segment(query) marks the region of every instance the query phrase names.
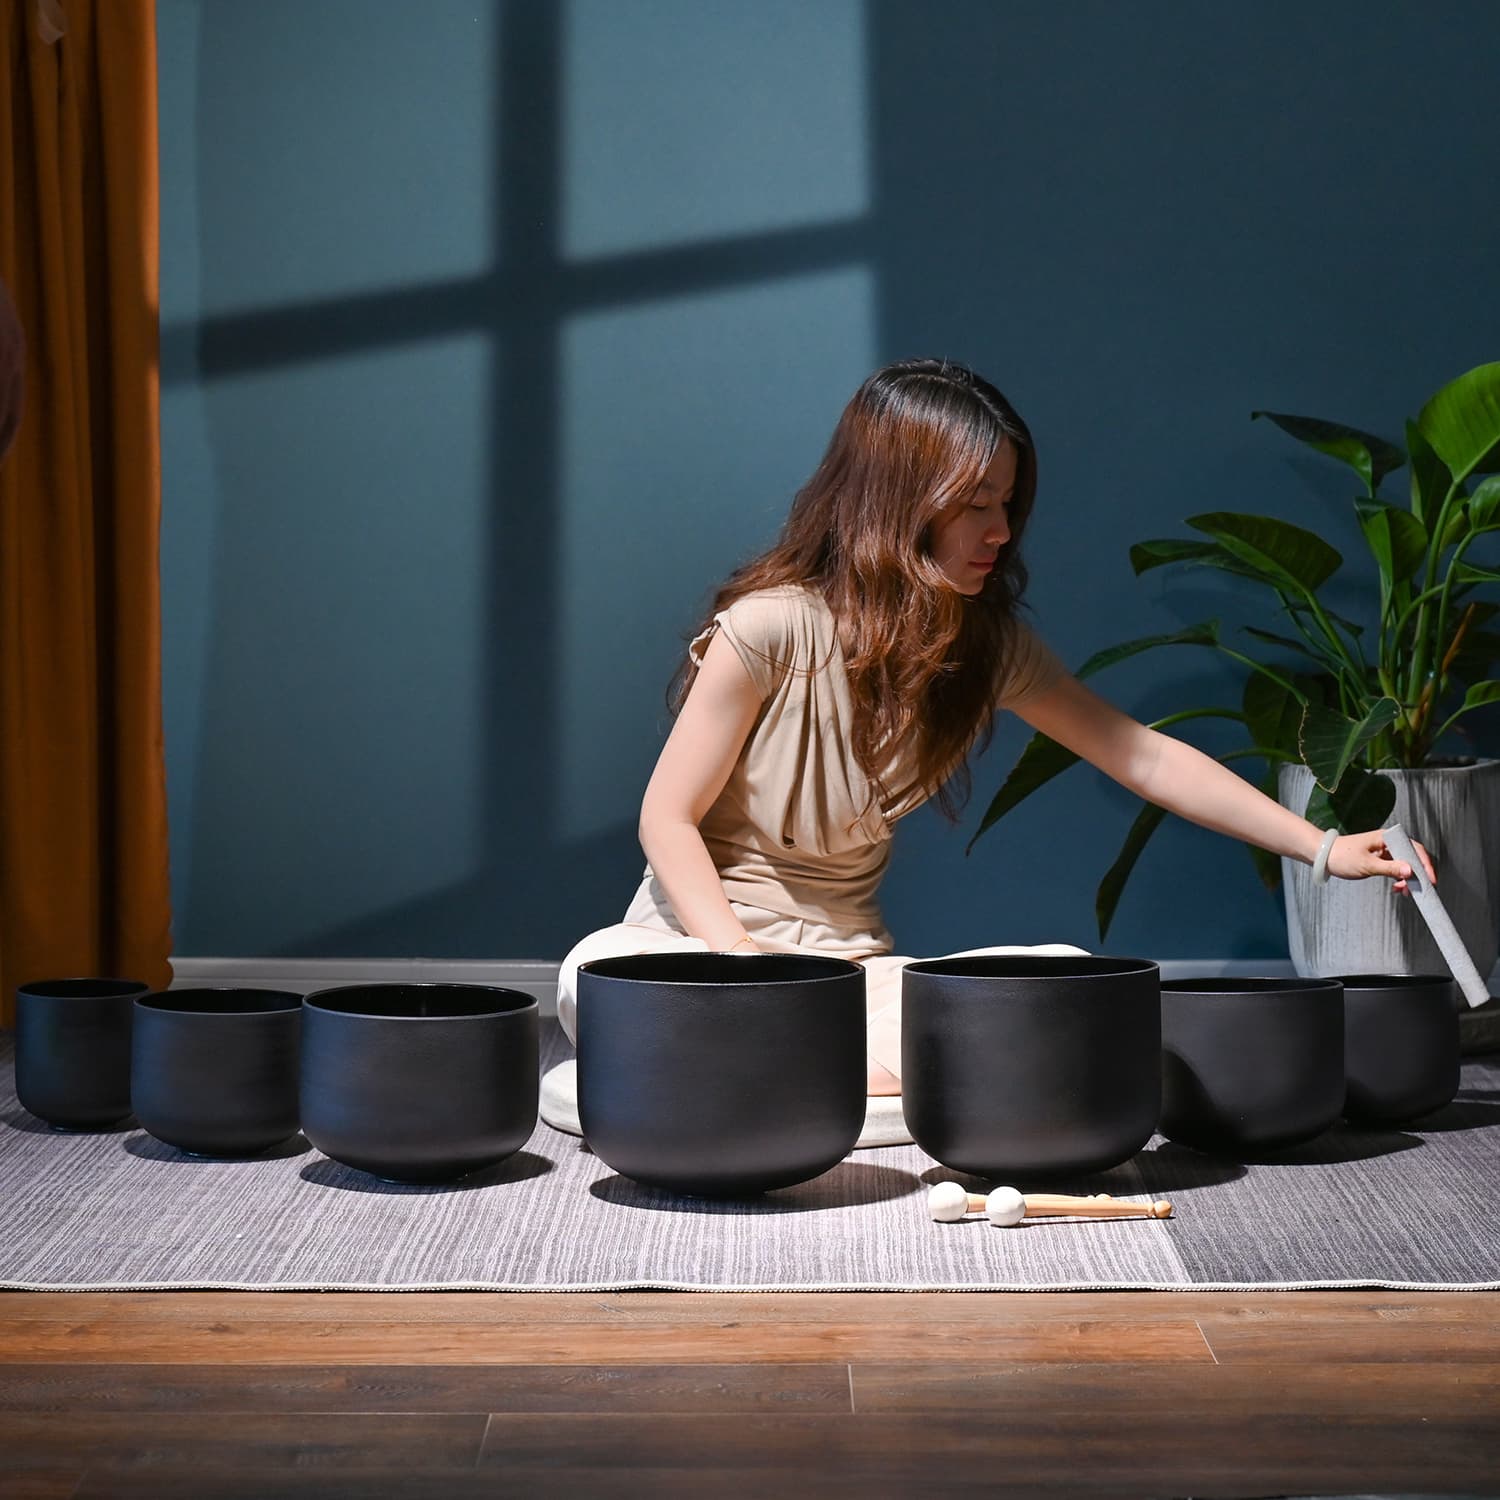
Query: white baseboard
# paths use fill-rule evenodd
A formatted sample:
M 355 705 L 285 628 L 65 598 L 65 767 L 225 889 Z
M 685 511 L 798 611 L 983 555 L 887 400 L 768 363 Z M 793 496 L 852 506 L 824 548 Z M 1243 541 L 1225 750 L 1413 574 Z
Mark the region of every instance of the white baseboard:
M 543 1016 L 556 1015 L 555 996 L 559 965 L 556 961 L 400 959 L 310 959 L 181 957 L 172 959 L 175 986 L 238 986 L 280 989 L 304 993 L 340 985 L 364 983 L 460 983 L 497 985 L 530 993 L 539 1000 Z M 1282 977 L 1293 973 L 1289 960 L 1161 960 L 1162 978 L 1171 979 L 1195 976 L 1247 976 Z

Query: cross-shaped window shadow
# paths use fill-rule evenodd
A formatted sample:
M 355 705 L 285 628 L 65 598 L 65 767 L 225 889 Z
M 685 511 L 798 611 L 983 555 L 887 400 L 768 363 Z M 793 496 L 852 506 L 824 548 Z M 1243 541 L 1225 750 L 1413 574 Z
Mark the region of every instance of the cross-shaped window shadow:
M 485 856 L 477 875 L 278 946 L 284 955 L 387 955 L 393 940 L 405 952 L 415 932 L 430 951 L 457 956 L 494 933 L 515 957 L 558 957 L 582 932 L 583 913 L 614 921 L 628 894 L 619 877 L 638 861 L 633 825 L 568 839 L 558 826 L 560 634 L 559 576 L 564 328 L 581 314 L 873 264 L 874 210 L 834 222 L 570 260 L 559 243 L 563 207 L 564 6 L 508 3 L 498 10 L 499 91 L 492 265 L 478 274 L 170 325 L 162 331 L 162 376 L 167 385 L 224 378 L 477 332 L 491 335 L 484 572 L 487 590 L 483 694 L 481 804 L 473 810 Z

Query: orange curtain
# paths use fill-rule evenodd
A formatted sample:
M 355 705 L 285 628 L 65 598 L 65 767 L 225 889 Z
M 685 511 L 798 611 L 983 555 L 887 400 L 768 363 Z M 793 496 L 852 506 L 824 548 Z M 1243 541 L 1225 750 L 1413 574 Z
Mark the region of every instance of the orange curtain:
M 14 447 L 0 466 L 0 1024 L 12 1025 L 14 986 L 39 977 L 118 976 L 169 983 L 170 915 L 161 705 L 159 573 L 158 188 L 154 0 L 0 0 L 0 277 L 8 283 L 27 338 L 25 406 Z

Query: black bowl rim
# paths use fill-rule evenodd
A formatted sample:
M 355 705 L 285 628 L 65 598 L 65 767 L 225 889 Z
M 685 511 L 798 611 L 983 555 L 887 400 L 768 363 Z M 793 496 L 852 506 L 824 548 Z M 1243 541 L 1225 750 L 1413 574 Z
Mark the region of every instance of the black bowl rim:
M 1159 973 L 1160 965 L 1154 960 L 1087 954 L 1074 955 L 1024 954 L 959 955 L 911 962 L 903 967 L 902 973 L 931 974 L 938 977 L 989 979 L 1021 978 L 1038 982 L 1108 980 Z M 1008 976 L 1003 973 L 964 973 L 954 966 L 992 963 L 999 966 L 1008 962 L 1065 965 L 1073 965 L 1072 969 L 1060 967 L 1043 973 Z M 1090 964 L 1111 965 L 1091 972 L 1083 966 Z
M 238 1017 L 256 1015 L 275 1015 L 301 1009 L 303 997 L 300 993 L 264 987 L 223 985 L 219 986 L 189 986 L 153 992 L 136 998 L 135 1004 L 138 1008 L 165 1014 L 194 1014 L 204 1017 Z M 193 1005 L 172 1002 L 205 995 L 258 997 L 288 1002 L 280 1005 L 250 1007 L 242 1010 L 220 1009 L 198 1011 Z
M 1216 975 L 1172 979 L 1162 983 L 1162 994 L 1198 994 L 1207 997 L 1219 997 L 1282 994 L 1291 994 L 1303 991 L 1321 994 L 1343 989 L 1342 981 L 1335 978 L 1309 977 Z
M 672 963 L 695 961 L 718 957 L 731 960 L 736 967 L 743 966 L 745 985 L 773 985 L 779 983 L 813 986 L 845 980 L 854 975 L 864 976 L 864 967 L 853 961 L 826 954 L 761 952 L 739 954 L 716 950 L 645 953 L 607 956 L 581 964 L 576 972 L 624 983 L 649 985 L 655 988 L 698 989 L 737 986 L 740 981 L 714 981 L 636 976 L 607 972 L 608 966 L 649 961 Z M 753 970 L 766 968 L 766 960 L 784 961 L 791 960 L 801 964 L 823 966 L 826 972 L 804 978 L 777 980 L 773 974 L 756 975 Z
M 48 999 L 91 999 L 134 998 L 138 995 L 151 992 L 153 987 L 144 981 L 104 976 L 79 976 L 62 979 L 35 980 L 15 987 L 17 995 L 25 994 Z M 113 988 L 90 991 L 74 988 L 80 986 L 108 986 Z
M 504 1016 L 522 1015 L 540 1008 L 536 997 L 518 989 L 495 985 L 434 981 L 402 982 L 397 980 L 329 986 L 303 996 L 303 1006 L 330 1015 L 355 1016 L 373 1020 L 417 1023 L 436 1020 L 457 1022 L 486 1020 Z M 354 992 L 414 991 L 460 991 L 471 994 L 489 994 L 521 1003 L 497 1005 L 494 1009 L 449 1016 L 426 1016 L 404 1015 L 355 1010 L 346 1006 L 326 1003 L 327 997 Z
M 1363 973 L 1359 974 L 1343 974 L 1329 977 L 1336 978 L 1344 985 L 1346 992 L 1350 990 L 1400 990 L 1441 985 L 1452 986 L 1457 982 L 1451 974 L 1443 975 L 1435 973 L 1409 974 L 1386 974 Z

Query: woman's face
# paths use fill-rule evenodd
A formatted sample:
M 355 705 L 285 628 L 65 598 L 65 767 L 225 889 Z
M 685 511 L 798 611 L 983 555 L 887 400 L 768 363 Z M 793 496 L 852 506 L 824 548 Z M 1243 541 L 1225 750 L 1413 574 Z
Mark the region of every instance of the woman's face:
M 931 530 L 931 556 L 954 590 L 970 596 L 981 592 L 1002 548 L 1010 538 L 1008 512 L 1016 480 L 1017 456 L 1014 444 L 1007 439 L 1001 443 L 978 488 L 968 503 L 948 510 L 933 523 Z

